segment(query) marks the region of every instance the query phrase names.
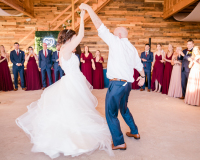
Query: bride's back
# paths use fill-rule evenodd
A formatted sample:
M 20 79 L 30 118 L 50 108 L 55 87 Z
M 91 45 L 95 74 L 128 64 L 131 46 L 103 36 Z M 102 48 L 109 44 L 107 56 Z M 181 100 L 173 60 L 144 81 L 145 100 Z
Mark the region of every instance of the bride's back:
M 68 60 L 66 60 L 62 57 L 61 56 L 62 64 L 61 66 L 64 71 L 66 75 L 70 73 L 73 73 L 80 72 L 79 65 L 79 60 L 77 56 L 76 57 L 75 53 L 72 53 L 71 56 L 72 57 Z

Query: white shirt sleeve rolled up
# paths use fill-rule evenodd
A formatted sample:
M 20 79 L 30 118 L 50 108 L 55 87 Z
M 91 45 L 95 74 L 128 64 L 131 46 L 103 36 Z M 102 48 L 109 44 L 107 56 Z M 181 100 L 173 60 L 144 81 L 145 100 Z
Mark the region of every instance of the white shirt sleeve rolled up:
M 134 82 L 133 73 L 134 75 L 134 68 L 139 71 L 139 72 L 143 70 L 143 65 L 136 49 L 129 41 L 128 38 L 121 38 L 121 39 L 117 36 L 116 36 L 111 33 L 110 32 L 103 23 L 102 24 L 98 29 L 98 34 L 101 39 L 109 46 L 109 51 L 107 69 L 107 75 L 108 79 L 118 78 L 119 79 L 127 80 L 127 82 Z

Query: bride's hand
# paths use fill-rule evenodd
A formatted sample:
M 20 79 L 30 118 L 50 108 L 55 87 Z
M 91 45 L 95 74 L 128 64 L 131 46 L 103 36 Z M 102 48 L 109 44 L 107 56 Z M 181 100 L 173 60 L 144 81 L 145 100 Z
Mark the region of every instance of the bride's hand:
M 85 12 L 84 8 L 83 10 L 82 8 L 80 16 L 82 18 L 84 18 Z
M 87 10 L 91 7 L 90 6 L 84 3 L 80 3 L 82 4 L 78 7 L 82 10 Z

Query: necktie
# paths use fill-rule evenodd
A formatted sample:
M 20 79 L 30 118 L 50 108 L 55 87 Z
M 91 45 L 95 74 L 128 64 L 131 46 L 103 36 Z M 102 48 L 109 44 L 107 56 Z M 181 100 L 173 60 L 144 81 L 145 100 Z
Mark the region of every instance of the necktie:
M 47 57 L 47 54 L 45 49 L 45 57 Z
M 17 56 L 19 56 L 19 52 L 17 50 Z
M 147 56 L 147 51 L 146 53 L 146 58 Z
M 59 50 L 58 52 L 58 59 L 59 57 Z

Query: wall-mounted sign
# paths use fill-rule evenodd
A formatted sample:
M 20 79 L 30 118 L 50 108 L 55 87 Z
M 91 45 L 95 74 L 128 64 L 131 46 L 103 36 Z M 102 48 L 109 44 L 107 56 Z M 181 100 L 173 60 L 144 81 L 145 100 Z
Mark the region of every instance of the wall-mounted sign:
M 55 39 L 52 37 L 46 37 L 42 40 L 44 41 L 42 42 L 47 44 L 47 47 L 52 47 L 55 43 Z

